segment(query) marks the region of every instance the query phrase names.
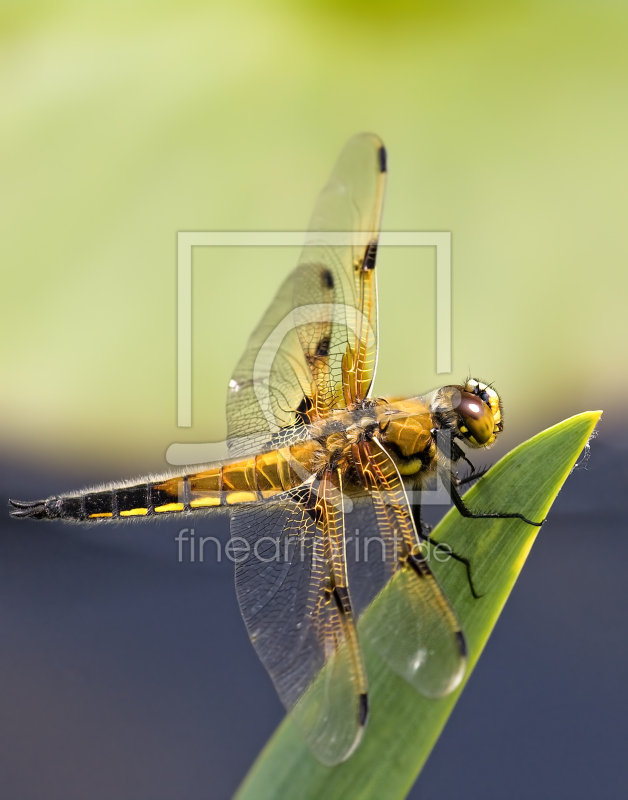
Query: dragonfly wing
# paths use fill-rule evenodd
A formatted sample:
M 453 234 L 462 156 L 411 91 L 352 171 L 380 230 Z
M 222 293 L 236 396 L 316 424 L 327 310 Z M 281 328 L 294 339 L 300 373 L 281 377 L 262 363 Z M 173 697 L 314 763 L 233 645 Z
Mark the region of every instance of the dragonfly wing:
M 345 487 L 345 495 L 348 500 L 345 505 L 346 559 L 351 599 L 355 615 L 359 617 L 397 572 L 399 568 L 399 550 L 394 539 L 385 539 L 379 531 L 379 524 L 372 495 L 361 487 L 353 486 L 349 488 Z
M 303 414 L 311 405 L 310 399 L 315 392 L 313 377 L 304 356 L 297 332 L 292 324 L 294 285 L 294 277 L 290 276 L 283 284 L 273 302 L 250 338 L 245 351 L 237 365 L 228 387 L 227 408 L 228 445 L 231 456 L 265 451 L 290 444 L 294 434 L 298 434 L 303 427 Z M 276 441 L 279 435 L 283 442 Z
M 325 188 L 318 198 L 310 224 L 308 238 L 297 266 L 281 287 L 278 294 L 251 337 L 230 382 L 227 403 L 228 438 L 232 455 L 264 446 L 270 450 L 273 435 L 291 436 L 290 430 L 330 411 L 367 396 L 374 378 L 377 356 L 377 307 L 375 261 L 385 182 L 385 152 L 381 141 L 373 134 L 362 134 L 351 139 L 344 148 Z
M 386 177 L 386 154 L 382 141 L 373 134 L 362 134 L 350 139 L 338 159 L 327 185 L 319 197 L 310 222 L 309 246 L 304 247 L 299 266 L 307 272 L 314 271 L 323 276 L 328 285 L 333 285 L 336 307 L 332 318 L 325 326 L 319 321 L 310 331 L 306 326 L 302 330 L 301 340 L 308 362 L 316 358 L 316 351 L 327 351 L 325 366 L 319 386 L 322 405 L 341 406 L 348 405 L 369 396 L 376 369 L 378 337 L 376 273 L 375 267 Z M 297 302 L 299 306 L 318 302 L 306 282 L 301 281 L 297 291 Z
M 360 635 L 366 638 L 390 667 L 425 696 L 435 698 L 448 694 L 460 684 L 466 664 L 466 644 L 457 617 L 431 570 L 419 543 L 403 483 L 393 461 L 380 443 L 375 440 L 360 445 L 361 468 L 368 484 L 379 537 L 386 554 L 387 569 L 395 572 L 386 591 L 385 603 L 376 600 L 360 628 Z M 360 590 L 354 583 L 363 583 L 363 577 L 351 578 L 353 596 L 359 596 Z M 373 574 L 373 567 L 367 566 L 367 575 Z
M 329 766 L 347 759 L 359 742 L 366 720 L 366 678 L 347 591 L 344 564 L 344 536 L 341 492 L 327 475 L 316 486 L 313 480 L 273 501 L 235 509 L 232 516 L 232 536 L 245 539 L 247 554 L 236 562 L 236 588 L 241 611 L 250 637 L 280 696 L 317 758 Z

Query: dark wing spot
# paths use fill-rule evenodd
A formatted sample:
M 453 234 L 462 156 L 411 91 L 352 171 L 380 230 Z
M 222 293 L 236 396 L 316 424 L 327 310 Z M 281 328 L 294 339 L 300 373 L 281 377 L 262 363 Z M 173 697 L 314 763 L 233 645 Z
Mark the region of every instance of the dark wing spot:
M 376 263 L 377 251 L 377 241 L 373 240 L 367 245 L 364 257 L 363 268 L 365 271 L 369 271 L 375 268 Z
M 412 567 L 419 578 L 423 578 L 431 574 L 427 565 L 426 559 L 422 552 L 419 551 L 408 555 L 408 564 Z
M 297 407 L 296 412 L 296 425 L 307 425 L 311 424 L 309 413 L 313 407 L 313 401 L 305 395 Z
M 331 344 L 329 336 L 326 336 L 319 340 L 315 353 L 315 355 L 319 357 L 325 357 L 329 355 L 330 345 Z
M 332 273 L 328 269 L 324 269 L 321 274 L 321 276 L 326 288 L 330 290 L 334 288 L 334 279 Z
M 380 172 L 387 172 L 387 153 L 385 148 L 383 145 L 379 148 L 378 155 Z
M 344 614 L 351 614 L 351 606 L 347 588 L 342 586 L 335 586 L 332 593 L 336 603 L 339 613 Z
M 368 698 L 366 693 L 361 693 L 359 699 L 360 704 L 359 711 L 359 722 L 360 726 L 364 727 L 367 721 L 368 713 Z

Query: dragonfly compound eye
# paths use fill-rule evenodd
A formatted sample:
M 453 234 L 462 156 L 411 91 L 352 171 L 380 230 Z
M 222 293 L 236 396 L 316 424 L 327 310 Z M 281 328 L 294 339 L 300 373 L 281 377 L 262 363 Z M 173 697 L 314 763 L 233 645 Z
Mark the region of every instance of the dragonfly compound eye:
M 472 444 L 478 446 L 489 444 L 494 437 L 495 420 L 492 411 L 484 401 L 477 395 L 463 390 L 453 400 L 453 408 L 460 418 L 460 422 L 458 428 L 463 437 Z

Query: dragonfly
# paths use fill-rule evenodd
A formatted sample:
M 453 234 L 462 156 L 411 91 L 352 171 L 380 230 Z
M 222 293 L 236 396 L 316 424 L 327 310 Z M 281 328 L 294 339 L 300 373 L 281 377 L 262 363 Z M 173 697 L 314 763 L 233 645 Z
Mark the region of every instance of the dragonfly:
M 376 261 L 387 168 L 386 149 L 376 134 L 360 134 L 347 142 L 315 207 L 299 262 L 252 334 L 229 383 L 227 409 L 229 458 L 219 462 L 193 466 L 159 477 L 124 482 L 27 502 L 11 500 L 13 518 L 97 523 L 229 511 L 232 539 L 239 542 L 235 579 L 237 598 L 248 633 L 280 696 L 314 755 L 329 767 L 349 758 L 361 740 L 368 719 L 368 685 L 361 645 L 368 641 L 389 667 L 425 696 L 438 699 L 455 690 L 464 676 L 467 654 L 465 638 L 456 614 L 429 566 L 430 532 L 421 517 L 421 492 L 435 480 L 441 481 L 459 512 L 469 518 L 518 518 L 531 525 L 541 525 L 516 512 L 482 512 L 469 509 L 459 491 L 466 481 L 477 476 L 466 450 L 489 447 L 503 429 L 502 403 L 495 389 L 476 378 L 443 387 L 427 395 L 407 398 L 373 396 L 378 348 Z M 365 543 L 376 537 L 379 551 L 372 557 L 350 558 L 350 539 Z M 472 475 L 460 479 L 456 469 L 467 463 Z M 372 603 L 385 590 L 386 602 Z

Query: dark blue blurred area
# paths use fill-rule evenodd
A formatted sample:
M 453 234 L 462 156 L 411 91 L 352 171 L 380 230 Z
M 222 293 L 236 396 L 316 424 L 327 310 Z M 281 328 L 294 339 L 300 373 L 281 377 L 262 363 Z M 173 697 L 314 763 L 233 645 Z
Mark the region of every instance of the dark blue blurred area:
M 229 797 L 284 714 L 270 682 L 250 645 L 238 611 L 233 584 L 233 564 L 225 558 L 218 564 L 208 542 L 204 563 L 178 562 L 177 534 L 182 521 L 86 527 L 9 520 L 8 512 L 1 515 L 0 558 L 0 797 L 4 800 L 196 800 Z M 439 742 L 410 795 L 415 800 L 553 798 L 625 798 L 628 785 L 626 594 L 628 555 L 624 506 L 628 474 L 628 449 L 605 433 L 593 443 L 588 468 L 575 470 L 558 499 L 480 661 Z M 118 476 L 98 474 L 44 474 L 6 463 L 1 472 L 3 497 L 34 499 Z M 227 519 L 194 520 L 196 536 L 228 537 Z

